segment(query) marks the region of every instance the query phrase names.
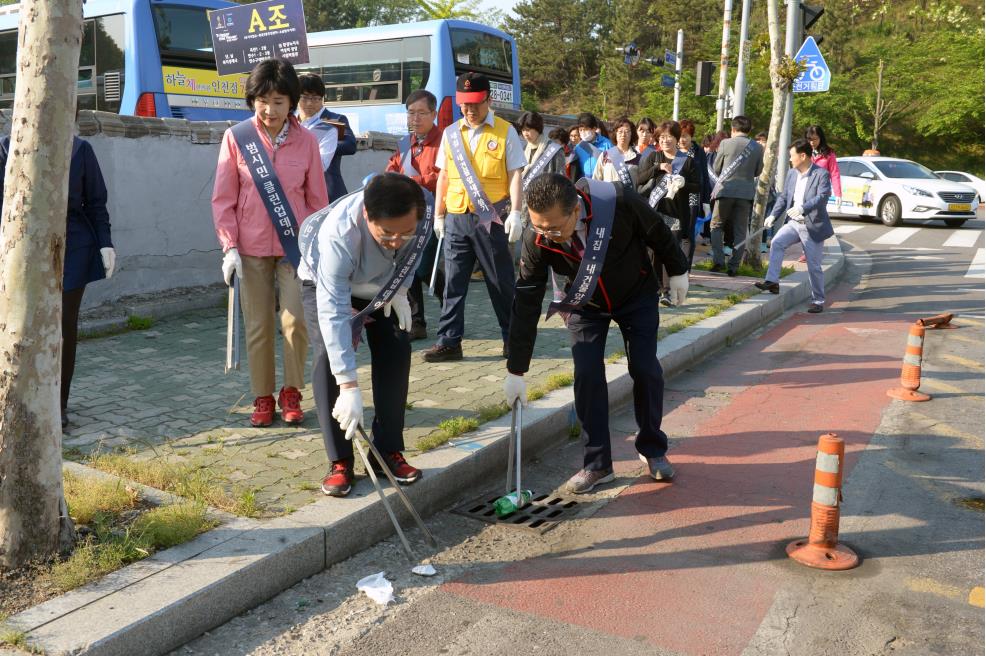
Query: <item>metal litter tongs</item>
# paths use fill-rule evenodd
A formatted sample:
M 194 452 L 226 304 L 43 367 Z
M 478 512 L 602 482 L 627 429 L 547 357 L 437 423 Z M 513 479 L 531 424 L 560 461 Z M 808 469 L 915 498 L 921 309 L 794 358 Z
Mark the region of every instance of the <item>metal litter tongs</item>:
M 231 370 L 240 370 L 240 327 L 239 323 L 240 305 L 240 289 L 239 276 L 234 272 L 232 283 L 229 287 L 228 302 L 226 359 L 224 373 L 228 374 Z
M 511 423 L 511 432 L 509 437 L 508 452 L 507 475 L 505 489 L 507 496 L 514 490 L 517 498 L 516 505 L 518 509 L 524 507 L 523 489 L 521 479 L 522 441 L 523 407 L 519 398 L 514 401 Z M 510 486 L 515 483 L 515 489 Z
M 360 424 L 357 429 L 359 434 L 352 441 L 363 462 L 368 474 L 405 549 L 412 561 L 418 560 L 397 519 L 381 486 L 376 474 L 370 464 L 366 450 L 360 442 L 360 437 L 364 441 L 380 465 L 386 476 L 417 525 L 424 535 L 431 546 L 437 547 L 438 543 L 395 479 L 392 473 L 377 449 Z

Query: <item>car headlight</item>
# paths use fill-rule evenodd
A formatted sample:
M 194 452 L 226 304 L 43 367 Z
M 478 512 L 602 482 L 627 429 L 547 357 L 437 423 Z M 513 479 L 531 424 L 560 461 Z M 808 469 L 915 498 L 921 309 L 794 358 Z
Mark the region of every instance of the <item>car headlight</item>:
M 926 197 L 933 197 L 933 194 L 919 188 L 906 185 L 902 185 L 903 188 L 911 194 L 914 195 Z

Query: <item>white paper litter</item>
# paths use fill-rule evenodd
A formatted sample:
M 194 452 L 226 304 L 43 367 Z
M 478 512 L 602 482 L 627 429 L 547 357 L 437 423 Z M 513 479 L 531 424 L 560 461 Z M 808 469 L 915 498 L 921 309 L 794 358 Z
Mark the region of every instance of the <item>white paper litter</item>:
M 390 581 L 386 579 L 384 571 L 360 579 L 357 583 L 357 589 L 366 593 L 369 598 L 378 604 L 385 605 L 394 600 L 393 587 Z
M 412 572 L 417 575 L 429 577 L 437 574 L 437 570 L 430 564 L 425 564 L 423 565 L 419 565 L 412 568 Z

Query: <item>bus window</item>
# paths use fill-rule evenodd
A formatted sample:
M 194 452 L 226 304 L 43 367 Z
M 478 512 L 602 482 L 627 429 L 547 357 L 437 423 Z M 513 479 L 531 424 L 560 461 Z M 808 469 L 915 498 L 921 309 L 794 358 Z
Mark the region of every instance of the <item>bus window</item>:
M 180 66 L 206 63 L 215 69 L 215 62 L 209 23 L 205 8 L 188 7 L 169 5 L 154 4 L 152 8 L 155 27 L 157 34 L 162 65 Z
M 95 38 L 98 109 L 109 112 L 119 113 L 124 79 L 125 20 L 122 13 L 95 18 Z
M 457 72 L 464 71 L 480 71 L 490 73 L 497 77 L 512 79 L 512 54 L 510 42 L 493 35 L 472 30 L 453 28 L 450 32 L 453 54 L 453 59 Z
M 0 33 L 0 108 L 10 108 L 13 104 L 13 100 L 16 71 L 17 30 L 10 30 Z
M 326 86 L 326 104 L 343 104 L 402 103 L 412 91 L 424 87 L 428 80 L 429 73 L 430 37 L 415 37 L 398 40 L 311 47 L 311 62 L 298 70 L 320 74 Z

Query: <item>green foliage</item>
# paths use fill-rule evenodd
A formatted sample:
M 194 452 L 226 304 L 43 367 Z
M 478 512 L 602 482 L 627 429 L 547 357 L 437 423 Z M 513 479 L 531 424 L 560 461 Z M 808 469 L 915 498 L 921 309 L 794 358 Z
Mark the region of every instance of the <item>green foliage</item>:
M 426 18 L 431 19 L 473 19 L 477 16 L 478 0 L 414 0 L 416 5 L 420 8 Z
M 141 498 L 139 492 L 124 485 L 122 481 L 97 479 L 91 476 L 82 476 L 66 471 L 63 475 L 64 492 L 70 516 L 76 524 L 89 525 L 98 513 L 117 513 L 133 508 Z
M 129 330 L 146 330 L 151 328 L 154 324 L 154 320 L 152 317 L 148 317 L 136 315 L 131 315 L 127 317 L 126 325 Z
M 352 28 L 412 21 L 417 18 L 418 7 L 414 0 L 304 0 L 306 27 L 309 32 Z
M 214 524 L 206 517 L 205 508 L 202 504 L 189 502 L 154 508 L 138 518 L 132 528 L 140 537 L 141 543 L 148 545 L 155 550 L 164 549 L 186 542 Z

